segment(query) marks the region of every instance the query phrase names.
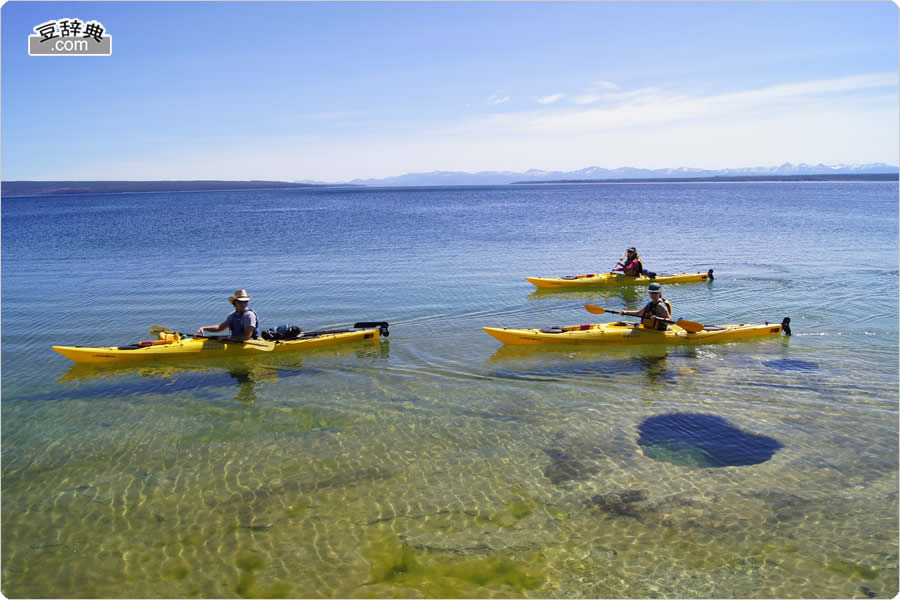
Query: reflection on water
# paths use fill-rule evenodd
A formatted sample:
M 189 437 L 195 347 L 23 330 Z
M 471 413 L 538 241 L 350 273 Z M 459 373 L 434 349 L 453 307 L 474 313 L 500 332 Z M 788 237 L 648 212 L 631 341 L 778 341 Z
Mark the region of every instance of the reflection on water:
M 252 402 L 254 397 L 254 386 L 258 383 L 276 383 L 280 378 L 311 375 L 319 371 L 312 369 L 303 369 L 301 362 L 288 369 L 261 365 L 215 366 L 205 365 L 154 365 L 107 367 L 84 364 L 72 366 L 58 381 L 70 384 L 63 390 L 52 395 L 55 400 L 91 398 L 99 394 L 127 397 L 152 394 L 174 395 L 188 393 L 200 396 L 215 397 L 215 389 L 225 387 L 237 387 L 236 399 L 243 402 Z M 22 399 L 34 400 L 47 398 L 47 394 L 21 395 Z
M 529 301 L 555 302 L 564 301 L 599 305 L 610 310 L 634 310 L 646 303 L 649 299 L 646 291 L 647 285 L 623 286 L 569 289 L 565 288 L 539 288 L 531 292 L 528 296 Z M 701 289 L 712 290 L 716 284 L 713 280 L 703 282 L 676 284 L 668 284 L 664 286 L 664 296 L 677 298 L 685 292 L 695 294 Z
M 624 305 L 629 310 L 643 300 L 646 296 L 645 286 L 622 286 L 620 287 L 603 287 L 571 290 L 565 289 L 537 289 L 529 294 L 528 299 L 532 301 L 570 301 L 605 305 L 610 302 L 610 309 Z M 598 303 L 598 298 L 604 300 Z
M 244 367 L 245 368 L 233 368 L 226 371 L 237 383 L 238 390 L 236 394 L 235 399 L 240 402 L 251 404 L 256 400 L 256 386 L 257 382 L 273 382 L 278 380 L 278 371 L 253 369 Z
M 677 373 L 668 367 L 667 356 L 664 354 L 657 356 L 652 355 L 597 361 L 570 360 L 554 361 L 544 361 L 543 365 L 531 367 L 504 368 L 493 371 L 492 376 L 512 379 L 558 381 L 567 377 L 601 377 L 614 378 L 618 376 L 638 373 L 644 375 L 650 384 L 675 383 Z

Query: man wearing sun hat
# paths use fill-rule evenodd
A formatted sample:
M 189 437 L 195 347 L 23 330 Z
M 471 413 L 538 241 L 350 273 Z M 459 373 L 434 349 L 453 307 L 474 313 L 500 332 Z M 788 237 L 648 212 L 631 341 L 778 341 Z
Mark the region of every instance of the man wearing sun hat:
M 244 289 L 239 289 L 227 300 L 236 308 L 223 322 L 217 325 L 211 325 L 200 327 L 194 335 L 200 337 L 206 332 L 216 333 L 230 328 L 232 339 L 243 341 L 258 337 L 259 322 L 256 313 L 248 307 L 248 303 L 251 298 L 250 294 Z
M 636 311 L 618 311 L 618 314 L 634 316 L 642 318 L 641 324 L 646 328 L 664 331 L 668 328 L 668 324 L 664 321 L 659 319 L 671 320 L 671 303 L 662 297 L 662 287 L 659 283 L 653 282 L 648 287 L 648 291 L 651 301 L 641 309 Z

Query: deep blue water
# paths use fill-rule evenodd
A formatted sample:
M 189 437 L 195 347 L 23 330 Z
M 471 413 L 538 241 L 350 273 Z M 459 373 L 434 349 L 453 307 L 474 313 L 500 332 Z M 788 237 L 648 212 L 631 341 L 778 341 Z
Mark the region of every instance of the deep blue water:
M 863 587 L 884 598 L 897 591 L 898 185 L 884 182 L 793 182 L 502 186 L 453 188 L 332 189 L 130 194 L 2 199 L 3 592 L 8 596 L 169 596 L 288 595 L 715 596 L 726 588 L 743 597 L 851 597 Z M 688 348 L 566 349 L 562 351 L 505 348 L 481 331 L 482 326 L 539 327 L 611 320 L 584 312 L 583 303 L 638 309 L 646 299 L 641 288 L 540 293 L 524 277 L 608 271 L 632 244 L 654 272 L 715 270 L 715 282 L 666 287 L 677 316 L 706 323 L 792 322 L 794 337 Z M 225 319 L 228 296 L 237 288 L 249 289 L 264 329 L 288 322 L 312 331 L 376 319 L 391 322 L 391 337 L 380 345 L 258 359 L 99 371 L 74 369 L 50 345 L 117 345 L 147 339 L 151 324 L 187 331 Z M 710 421 L 723 424 L 723 445 L 741 453 L 741 439 L 768 439 L 764 459 L 704 463 L 715 443 L 689 447 Z M 640 423 L 670 414 L 688 414 L 689 431 L 664 437 L 670 450 L 641 451 Z M 372 583 L 378 560 L 409 547 L 424 571 Z M 461 576 L 498 560 L 515 572 L 546 564 L 518 580 Z M 637 500 L 608 514 L 589 498 L 610 493 Z M 695 536 L 707 551 L 653 541 Z M 264 566 L 243 570 L 248 555 L 265 556 Z M 241 586 L 235 573 L 252 573 L 256 587 Z M 711 521 L 694 533 L 681 522 Z M 237 493 L 244 504 L 216 504 Z M 446 587 L 428 588 L 436 576 Z

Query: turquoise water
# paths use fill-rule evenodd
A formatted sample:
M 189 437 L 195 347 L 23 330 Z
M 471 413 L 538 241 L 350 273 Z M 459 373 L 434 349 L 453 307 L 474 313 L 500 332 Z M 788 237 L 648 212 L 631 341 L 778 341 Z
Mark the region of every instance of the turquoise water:
M 2 202 L 2 592 L 9 597 L 891 597 L 898 593 L 898 185 L 884 182 L 812 183 L 791 182 L 198 192 L 6 199 Z M 709 324 L 792 321 L 794 336 L 691 347 L 506 348 L 480 330 L 482 326 L 539 327 L 614 320 L 584 312 L 584 303 L 634 309 L 646 300 L 640 288 L 540 293 L 523 276 L 606 272 L 629 245 L 636 245 L 648 268 L 659 272 L 716 270 L 714 282 L 666 286 L 677 316 Z M 77 368 L 49 348 L 53 344 L 117 345 L 148 339 L 151 324 L 186 331 L 224 319 L 230 293 L 246 287 L 265 328 L 287 323 L 314 330 L 379 319 L 391 322 L 390 338 L 311 352 L 106 369 Z

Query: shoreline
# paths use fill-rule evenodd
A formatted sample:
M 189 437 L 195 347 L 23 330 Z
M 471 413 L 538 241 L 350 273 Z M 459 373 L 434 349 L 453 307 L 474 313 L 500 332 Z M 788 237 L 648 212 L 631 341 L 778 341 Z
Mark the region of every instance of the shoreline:
M 300 189 L 334 187 L 344 187 L 325 184 L 313 184 L 260 180 L 238 181 L 210 180 L 114 181 L 24 181 L 2 181 L 2 196 L 7 198 L 18 197 L 42 197 L 93 194 L 140 193 L 169 192 L 217 191 L 235 191 L 277 189 Z

